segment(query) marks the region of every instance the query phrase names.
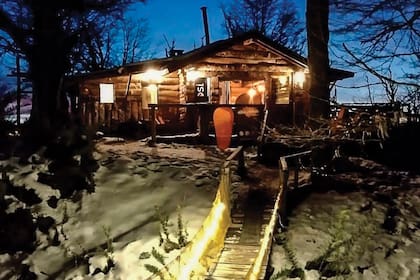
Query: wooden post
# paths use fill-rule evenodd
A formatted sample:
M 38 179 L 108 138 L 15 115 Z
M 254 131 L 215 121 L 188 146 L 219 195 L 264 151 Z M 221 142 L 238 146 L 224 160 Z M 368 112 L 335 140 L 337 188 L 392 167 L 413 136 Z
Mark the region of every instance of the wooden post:
M 202 105 L 198 105 L 199 111 L 200 122 L 199 135 L 200 142 L 204 144 L 208 144 L 209 142 L 209 108 L 207 105 L 201 104 Z
M 291 90 L 292 108 L 292 118 L 293 126 L 296 126 L 296 105 L 294 85 L 294 72 L 292 72 L 291 75 Z
M 245 167 L 244 150 L 244 148 L 242 147 L 240 147 L 240 151 L 238 155 L 238 173 L 241 177 L 242 176 L 246 175 L 247 171 Z
M 155 146 L 156 144 L 156 108 L 153 104 L 151 107 L 151 112 L 150 110 L 151 116 L 150 115 L 151 121 L 151 142 L 148 144 L 151 146 Z
M 282 192 L 279 210 L 279 214 L 282 219 L 283 224 L 286 225 L 287 223 L 287 204 L 288 186 L 288 182 L 289 172 L 286 160 L 284 157 L 281 157 L 279 161 L 280 185 L 280 191 Z
M 298 186 L 298 178 L 299 162 L 299 157 L 295 157 L 295 162 L 294 177 L 294 187 L 297 188 Z
M 18 129 L 20 127 L 21 119 L 21 89 L 20 62 L 20 56 L 18 53 L 16 56 L 16 70 L 17 74 L 16 76 L 17 80 L 16 99 L 16 121 Z

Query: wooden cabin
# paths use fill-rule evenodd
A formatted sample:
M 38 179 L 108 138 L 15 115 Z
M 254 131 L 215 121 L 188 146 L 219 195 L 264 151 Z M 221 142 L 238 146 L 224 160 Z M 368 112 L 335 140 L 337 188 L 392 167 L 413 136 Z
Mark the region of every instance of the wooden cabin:
M 255 119 L 258 123 L 263 117 L 263 112 L 268 110 L 268 123 L 303 123 L 308 115 L 310 98 L 308 92 L 309 87 L 308 66 L 305 58 L 257 33 L 251 32 L 238 37 L 218 41 L 186 53 L 173 49 L 167 58 L 149 60 L 125 65 L 117 68 L 72 77 L 67 83 L 72 103 L 72 109 L 80 115 L 83 122 L 88 125 L 110 127 L 129 121 L 143 122 L 156 121 L 159 126 L 171 127 L 182 132 L 201 127 L 211 121 L 212 110 L 218 106 L 231 106 L 235 112 L 235 120 L 243 119 L 243 126 L 251 125 L 247 118 Z M 353 73 L 336 69 L 330 69 L 331 82 L 353 76 Z

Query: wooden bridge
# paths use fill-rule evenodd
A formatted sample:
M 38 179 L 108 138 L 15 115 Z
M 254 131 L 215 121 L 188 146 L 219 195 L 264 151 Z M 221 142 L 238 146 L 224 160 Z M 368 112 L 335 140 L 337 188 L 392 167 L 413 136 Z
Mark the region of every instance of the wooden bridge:
M 279 215 L 285 217 L 285 209 L 287 189 L 291 182 L 296 188 L 299 184 L 299 170 L 302 162 L 301 158 L 310 156 L 311 151 L 281 157 L 279 161 L 279 173 L 275 170 L 270 170 L 262 166 L 258 166 L 258 169 L 253 169 L 247 177 L 253 179 L 250 183 L 245 180 L 245 184 L 247 191 L 237 198 L 232 208 L 231 217 L 232 222 L 225 237 L 224 246 L 216 261 L 212 264 L 208 273 L 205 279 L 210 280 L 224 280 L 265 279 L 270 255 L 273 237 L 278 221 Z M 289 181 L 289 161 L 291 164 L 294 176 Z M 256 185 L 255 178 L 261 179 Z
M 243 147 L 238 147 L 225 161 L 222 166 L 219 188 L 210 213 L 197 234 L 177 259 L 166 266 L 156 274 L 147 279 L 160 279 L 164 278 L 173 279 L 172 275 L 178 275 L 175 279 L 182 280 L 202 279 L 211 280 L 251 280 L 266 279 L 266 273 L 269 262 L 273 237 L 279 217 L 285 220 L 287 192 L 290 185 L 298 187 L 300 181 L 301 168 L 305 162 L 311 155 L 310 151 L 284 156 L 279 159 L 279 169 L 268 168 L 260 164 L 246 170 Z M 240 191 L 236 191 L 236 198 L 231 200 L 232 186 L 232 162 L 236 159 L 238 160 L 237 173 L 244 175 Z M 290 170 L 294 175 L 289 178 Z

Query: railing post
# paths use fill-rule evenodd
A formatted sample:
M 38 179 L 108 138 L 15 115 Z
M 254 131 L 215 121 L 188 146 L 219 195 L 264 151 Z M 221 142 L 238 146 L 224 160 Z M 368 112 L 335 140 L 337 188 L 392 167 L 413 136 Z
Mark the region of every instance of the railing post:
M 241 177 L 242 176 L 246 175 L 245 161 L 244 156 L 244 151 L 243 147 L 239 149 L 241 150 L 240 151 L 238 155 L 238 173 Z
M 297 188 L 298 186 L 298 180 L 299 176 L 298 178 L 299 162 L 298 157 L 296 157 L 294 161 L 295 165 L 294 172 L 294 187 Z
M 208 144 L 209 142 L 209 131 L 210 113 L 210 109 L 207 104 L 202 104 L 198 106 L 199 110 L 199 114 L 200 120 L 199 124 L 200 124 L 199 132 L 199 136 L 200 142 L 204 144 Z
M 280 183 L 281 192 L 282 192 L 279 210 L 279 214 L 282 219 L 283 219 L 283 223 L 288 224 L 286 223 L 287 219 L 287 205 L 288 185 L 289 171 L 286 159 L 282 156 L 279 161 Z

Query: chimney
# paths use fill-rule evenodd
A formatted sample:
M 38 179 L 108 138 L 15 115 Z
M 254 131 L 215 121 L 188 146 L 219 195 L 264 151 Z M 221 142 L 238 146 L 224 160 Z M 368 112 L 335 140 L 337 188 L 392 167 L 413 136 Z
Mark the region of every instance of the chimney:
M 209 30 L 208 25 L 207 12 L 207 8 L 205 7 L 201 7 L 202 12 L 203 20 L 205 35 L 205 42 L 207 46 L 210 42 Z

